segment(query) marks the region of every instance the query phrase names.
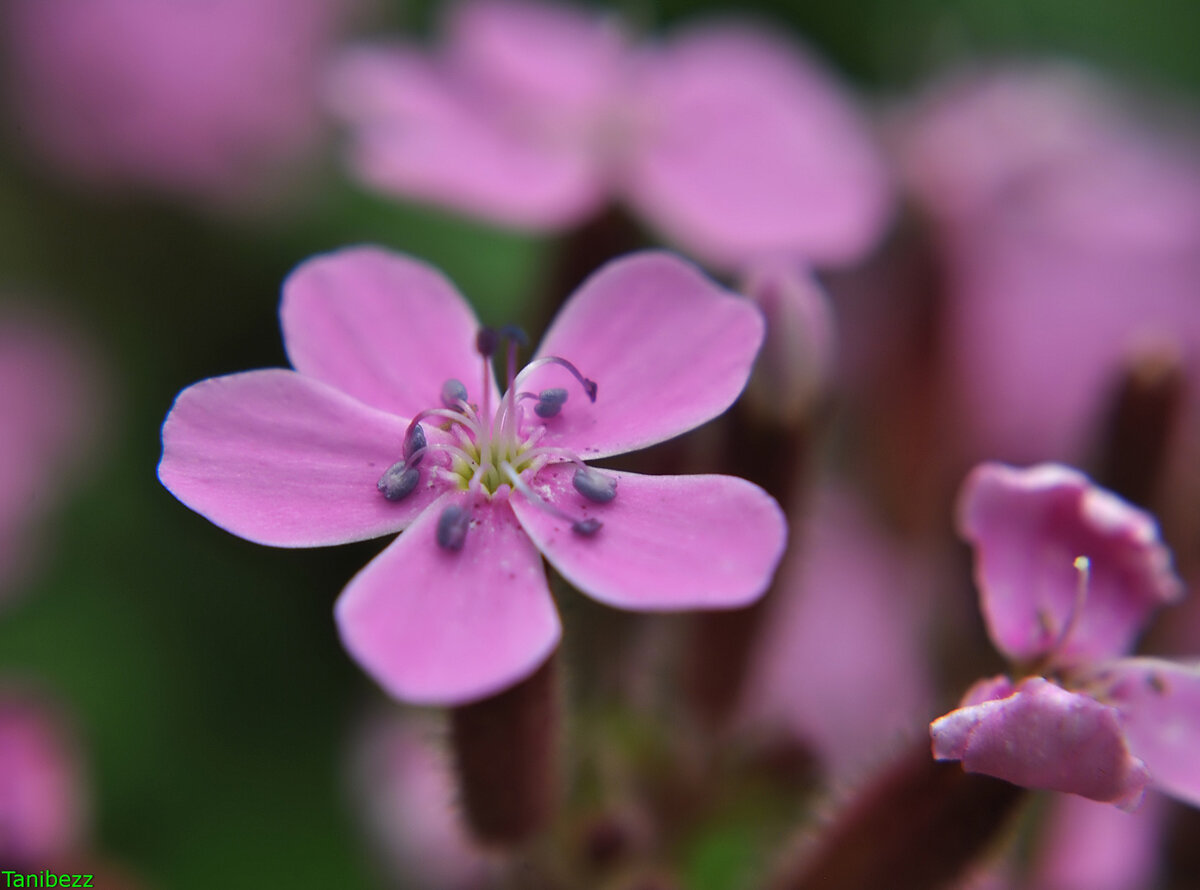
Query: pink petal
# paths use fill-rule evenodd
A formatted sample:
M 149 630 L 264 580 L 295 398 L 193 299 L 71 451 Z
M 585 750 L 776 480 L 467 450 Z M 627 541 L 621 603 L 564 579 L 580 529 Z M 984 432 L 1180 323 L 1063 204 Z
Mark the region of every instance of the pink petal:
M 989 775 L 1029 788 L 1063 791 L 1127 807 L 1136 806 L 1150 777 L 1143 763 L 1128 751 L 1119 712 L 1089 697 L 1067 691 L 1038 676 L 1021 681 L 1011 696 L 961 708 L 933 722 L 930 727 L 934 757 L 939 760 L 961 760 L 966 771 Z
M 692 265 L 667 252 L 643 252 L 612 261 L 593 274 L 570 299 L 553 322 L 537 354 L 565 358 L 598 384 L 597 401 L 590 403 L 575 380 L 563 368 L 553 365 L 533 370 L 521 388 L 536 392 L 549 387 L 567 387 L 570 397 L 560 414 L 546 422 L 545 444 L 565 447 L 588 459 L 635 450 L 673 437 L 709 420 L 726 410 L 743 390 L 764 335 L 764 323 L 758 310 L 747 300 L 724 291 Z
M 824 264 L 856 260 L 878 240 L 890 213 L 891 192 L 885 166 L 862 117 L 829 72 L 797 47 L 750 27 L 710 26 L 683 34 L 649 59 L 638 93 L 652 113 L 644 146 L 633 159 L 627 198 L 670 238 L 713 265 L 731 267 L 767 254 L 785 253 Z
M 465 300 L 440 272 L 420 261 L 376 247 L 353 247 L 318 256 L 302 263 L 285 280 L 280 314 L 288 355 L 296 371 L 329 384 L 371 406 L 404 417 L 412 417 L 425 408 L 441 407 L 440 394 L 444 381 L 456 377 L 467 386 L 471 401 L 481 401 L 483 362 L 474 347 L 480 323 Z
M 1025 884 L 1042 890 L 1143 890 L 1157 885 L 1156 876 L 1160 858 L 1160 847 L 1166 815 L 1165 797 L 1150 793 L 1136 812 L 1129 813 L 1073 795 L 1061 795 L 1052 802 L 1042 827 L 1033 880 Z
M 1153 609 L 1182 595 L 1182 587 L 1172 568 L 1170 553 L 1160 540 L 1156 524 L 1149 515 L 1094 485 L 1083 474 L 1061 465 L 1045 464 L 1023 470 L 989 462 L 976 467 L 964 484 L 958 501 L 958 531 L 976 547 L 976 576 L 982 606 L 994 644 L 1014 660 L 1037 658 L 1053 652 L 1056 663 L 1083 661 L 1125 653 Z M 1081 555 L 1090 559 L 1090 574 L 1082 607 L 1078 609 L 1080 578 L 1073 561 Z
M 556 229 L 577 223 L 600 207 L 608 187 L 583 144 L 547 138 L 537 127 L 524 127 L 491 97 L 474 93 L 469 85 L 458 82 L 450 69 L 409 50 L 360 48 L 347 53 L 334 68 L 329 98 L 336 114 L 345 121 L 351 134 L 350 165 L 357 176 L 370 186 L 396 196 L 440 204 L 496 223 L 534 229 Z
M 451 7 L 447 25 L 447 52 L 454 67 L 481 90 L 493 91 L 498 100 L 519 101 L 529 110 L 542 109 L 542 113 L 564 115 L 594 113 L 610 100 L 624 76 L 628 45 L 617 18 L 570 5 L 519 0 L 471 0 Z
M 404 534 L 350 581 L 336 604 L 335 613 L 344 645 L 361 666 L 393 697 L 414 704 L 454 706 L 492 695 L 523 679 L 541 665 L 558 644 L 561 632 L 558 617 L 547 587 L 539 555 L 503 498 L 468 502 L 458 493 L 445 496 L 422 514 Z M 436 543 L 436 526 L 444 506 L 460 502 L 472 510 L 472 523 L 461 551 L 444 550 Z
M 229 532 L 257 543 L 287 547 L 314 547 L 372 538 L 401 530 L 440 493 L 440 487 L 423 485 L 401 502 L 388 502 L 375 487 L 379 478 L 400 456 L 406 420 L 376 411 L 329 387 L 288 370 L 274 369 L 248 372 L 210 379 L 189 387 L 178 396 L 163 426 L 163 454 L 158 471 L 160 481 L 183 503 Z
M 1119 710 L 1125 721 L 1125 733 L 1131 748 L 1147 765 L 1154 786 L 1195 806 L 1200 806 L 1200 702 L 1200 663 L 1182 664 L 1154 658 L 1121 659 L 1110 664 L 1095 678 L 1095 682 L 1108 688 L 1103 697 Z
M 641 611 L 669 611 L 702 608 L 728 608 L 748 604 L 764 592 L 784 551 L 787 522 L 775 501 L 758 487 L 739 478 L 723 476 L 645 476 L 601 469 L 618 480 L 616 498 L 606 504 L 595 504 L 576 492 L 572 484 L 575 465 L 563 464 L 544 467 L 533 480 L 532 488 L 541 498 L 574 516 L 595 517 L 604 525 L 590 537 L 573 532 L 569 522 L 545 511 L 518 493 L 510 499 L 519 521 L 552 565 L 583 593 L 612 606 Z

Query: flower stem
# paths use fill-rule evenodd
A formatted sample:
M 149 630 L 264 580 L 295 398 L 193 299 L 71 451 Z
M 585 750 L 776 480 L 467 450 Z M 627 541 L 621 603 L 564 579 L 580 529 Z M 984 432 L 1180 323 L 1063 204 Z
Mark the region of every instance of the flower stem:
M 927 742 L 923 739 L 863 790 L 802 857 L 782 863 L 770 890 L 928 890 L 951 885 L 995 841 L 1026 794 L 1022 788 L 992 777 L 966 773 L 958 763 L 934 762 Z
M 461 798 L 469 826 L 481 842 L 512 846 L 531 837 L 550 822 L 560 796 L 559 744 L 560 740 L 560 706 L 555 655 L 551 656 L 533 675 L 497 695 L 451 710 L 451 735 L 460 782 Z

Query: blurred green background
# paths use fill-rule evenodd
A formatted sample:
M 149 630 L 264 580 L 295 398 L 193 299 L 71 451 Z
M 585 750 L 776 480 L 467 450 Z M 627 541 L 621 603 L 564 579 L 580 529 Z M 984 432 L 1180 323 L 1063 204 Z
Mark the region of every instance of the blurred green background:
M 198 890 L 216 887 L 366 888 L 376 886 L 343 784 L 347 746 L 367 705 L 381 697 L 340 649 L 330 611 L 340 587 L 383 546 L 378 541 L 321 551 L 283 551 L 255 546 L 227 534 L 176 502 L 155 480 L 160 424 L 178 390 L 206 376 L 286 363 L 275 318 L 280 282 L 301 258 L 348 243 L 374 241 L 420 256 L 445 270 L 490 323 L 521 317 L 525 302 L 545 281 L 555 241 L 511 234 L 371 196 L 343 178 L 330 151 L 316 179 L 283 215 L 231 219 L 152 199 L 103 198 L 75 190 L 32 165 L 7 119 L 0 149 L 0 294 L 59 307 L 95 339 L 107 393 L 100 442 L 87 445 L 70 492 L 50 523 L 41 570 L 0 613 L 0 676 L 34 681 L 74 712 L 93 781 L 97 846 L 151 886 Z M 895 100 L 949 64 L 988 55 L 1063 56 L 1093 62 L 1120 79 L 1166 91 L 1194 105 L 1200 94 L 1200 4 L 1192 0 L 814 0 L 744 4 L 814 45 L 872 102 Z M 653 28 L 733 8 L 716 0 L 621 3 L 620 12 Z M 433 3 L 407 3 L 381 10 L 366 30 L 425 29 L 436 15 Z

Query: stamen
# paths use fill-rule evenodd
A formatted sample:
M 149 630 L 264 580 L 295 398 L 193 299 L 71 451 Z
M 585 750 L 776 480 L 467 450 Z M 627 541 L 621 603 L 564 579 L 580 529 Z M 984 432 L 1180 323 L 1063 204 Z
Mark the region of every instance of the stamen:
M 445 407 L 455 410 L 461 410 L 460 403 L 466 403 L 468 398 L 468 392 L 464 384 L 456 378 L 450 378 L 443 383 L 441 391 L 441 401 Z
M 568 394 L 566 388 L 552 388 L 543 390 L 538 395 L 528 394 L 523 394 L 538 400 L 533 411 L 540 417 L 548 419 L 559 414 L 563 405 L 568 400 Z
M 543 365 L 552 363 L 560 365 L 570 372 L 579 382 L 591 402 L 595 403 L 598 387 L 596 382 L 585 377 L 572 363 L 558 356 L 545 356 L 534 360 L 525 366 L 514 382 L 514 386 L 519 386 L 521 380 L 533 370 Z
M 423 453 L 427 445 L 427 441 L 423 429 L 418 422 L 414 421 L 409 426 L 405 434 L 403 445 L 403 456 L 414 466 L 418 465 L 423 457 Z
M 402 460 L 397 462 L 387 469 L 377 482 L 377 488 L 388 501 L 399 501 L 410 495 L 416 488 L 419 482 L 420 473 L 416 466 L 407 466 L 406 461 Z
M 1090 580 L 1090 561 L 1089 557 L 1081 555 L 1074 559 L 1073 566 L 1078 575 L 1076 594 L 1069 613 L 1058 636 L 1050 650 L 1050 655 L 1062 647 L 1077 624 L 1086 602 Z
M 476 337 L 476 350 L 484 359 L 489 359 L 493 356 L 498 345 L 499 345 L 500 335 L 495 329 L 485 326 L 480 329 Z
M 577 469 L 573 477 L 573 485 L 580 494 L 592 501 L 599 503 L 606 503 L 611 501 L 616 497 L 617 479 L 586 466 Z
M 514 325 L 506 325 L 500 329 L 500 334 L 508 340 L 507 359 L 507 374 L 506 378 L 507 388 L 511 391 L 516 375 L 516 364 L 518 348 L 528 345 L 528 337 L 522 329 Z
M 459 504 L 451 504 L 444 508 L 438 520 L 436 535 L 437 543 L 441 548 L 455 552 L 461 550 L 464 544 L 470 524 L 469 512 Z
M 603 523 L 595 517 L 576 518 L 555 505 L 538 496 L 516 473 L 510 465 L 504 464 L 503 469 L 515 489 L 525 496 L 528 501 L 538 508 L 570 523 L 573 531 L 584 536 L 591 536 L 602 527 Z

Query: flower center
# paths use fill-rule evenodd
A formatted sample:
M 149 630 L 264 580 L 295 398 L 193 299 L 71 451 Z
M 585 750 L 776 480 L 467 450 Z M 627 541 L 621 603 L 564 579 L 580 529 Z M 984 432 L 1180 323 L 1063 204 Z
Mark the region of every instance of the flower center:
M 600 504 L 612 500 L 616 493 L 616 480 L 585 465 L 580 457 L 569 449 L 542 444 L 549 422 L 560 413 L 570 394 L 565 388 L 550 388 L 535 392 L 521 389 L 534 369 L 554 363 L 569 371 L 590 401 L 595 403 L 598 387 L 570 362 L 558 356 L 539 357 L 516 373 L 517 349 L 527 341 L 518 328 L 484 329 L 477 336 L 477 349 L 483 359 L 482 404 L 471 403 L 466 384 L 454 378 L 443 382 L 439 405 L 419 412 L 407 426 L 402 447 L 402 458 L 386 470 L 377 483 L 378 490 L 390 501 L 401 501 L 415 491 L 424 472 L 462 491 L 478 492 L 489 498 L 506 485 L 521 492 L 532 504 L 570 521 L 577 534 L 592 535 L 602 526 L 598 520 L 575 517 L 536 494 L 525 480 L 548 463 L 572 462 L 577 466 L 573 486 L 585 497 Z M 491 406 L 491 358 L 502 341 L 507 341 L 507 388 L 493 413 Z M 466 533 L 464 525 L 461 535 L 439 532 L 438 542 L 447 549 L 458 550 Z M 431 442 L 422 423 L 437 427 L 443 434 Z M 427 455 L 440 453 L 446 457 L 439 461 L 424 461 Z M 528 415 L 529 408 L 541 423 Z M 446 519 L 448 529 L 455 525 Z

